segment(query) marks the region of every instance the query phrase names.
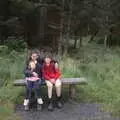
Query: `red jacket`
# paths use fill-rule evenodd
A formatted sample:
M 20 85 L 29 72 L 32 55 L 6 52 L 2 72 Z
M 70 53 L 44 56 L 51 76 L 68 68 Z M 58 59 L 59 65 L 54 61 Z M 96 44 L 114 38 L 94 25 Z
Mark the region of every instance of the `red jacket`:
M 50 79 L 55 79 L 55 80 L 59 78 L 60 76 L 60 72 L 58 68 L 55 68 L 55 64 L 54 63 L 50 63 L 50 64 L 48 67 L 44 62 L 42 68 L 42 73 L 43 77 L 45 80 L 49 80 L 50 82 Z

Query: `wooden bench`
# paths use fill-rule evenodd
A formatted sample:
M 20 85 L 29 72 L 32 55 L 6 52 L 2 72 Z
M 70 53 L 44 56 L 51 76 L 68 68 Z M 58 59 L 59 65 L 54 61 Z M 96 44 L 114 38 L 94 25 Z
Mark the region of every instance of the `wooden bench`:
M 84 85 L 87 84 L 87 79 L 82 77 L 80 78 L 61 78 L 63 86 L 64 85 L 69 85 L 69 94 L 71 98 L 75 98 L 76 92 L 76 85 L 80 85 L 80 84 Z M 19 79 L 15 81 L 14 81 L 13 85 L 16 86 L 25 86 L 25 80 L 23 79 Z

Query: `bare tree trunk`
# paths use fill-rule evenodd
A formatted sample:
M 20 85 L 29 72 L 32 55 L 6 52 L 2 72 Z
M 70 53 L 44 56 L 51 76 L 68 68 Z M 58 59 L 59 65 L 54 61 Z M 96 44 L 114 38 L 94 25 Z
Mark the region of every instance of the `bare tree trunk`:
M 77 37 L 75 37 L 74 42 L 74 49 L 78 48 L 77 47 L 77 41 L 78 41 Z
M 39 25 L 38 34 L 39 37 L 38 38 L 43 41 L 44 39 L 44 33 L 45 35 L 44 31 L 45 33 L 44 27 L 45 29 L 45 22 L 46 18 L 47 10 L 45 7 L 41 7 L 40 10 L 40 21 Z
M 104 46 L 106 49 L 107 45 L 108 35 L 110 33 L 107 32 L 104 37 Z M 104 22 L 105 26 L 104 24 L 105 29 L 108 29 L 108 21 L 109 17 L 107 16 L 105 16 L 105 21 Z
M 64 54 L 66 55 L 68 52 L 68 48 L 70 35 L 70 28 L 71 20 L 69 19 L 68 21 L 68 25 L 66 37 L 64 47 Z
M 70 11 L 69 12 L 68 18 L 67 31 L 65 42 L 64 49 L 64 54 L 66 55 L 68 52 L 68 48 L 70 36 L 70 32 L 71 24 L 72 12 L 73 4 L 73 0 L 71 0 L 69 4 Z
M 107 40 L 108 36 L 106 35 L 105 35 L 104 39 L 104 43 L 105 49 L 107 46 Z
M 62 47 L 63 35 L 63 16 L 61 15 L 60 28 L 60 36 L 58 40 L 58 55 L 62 55 Z
M 94 39 L 94 38 L 98 32 L 97 30 L 95 33 L 91 35 L 90 40 L 87 42 L 89 43 L 93 41 Z
M 80 35 L 79 44 L 79 49 L 82 45 L 82 37 Z
M 62 55 L 62 49 L 63 35 L 63 27 L 64 17 L 63 13 L 64 15 L 63 11 L 64 12 L 64 0 L 62 0 L 62 8 L 63 10 L 61 11 L 61 15 L 60 28 L 60 36 L 58 42 L 58 55 Z
M 113 35 L 109 34 L 107 39 L 108 43 L 107 41 L 107 46 L 110 47 L 111 45 L 112 36 Z

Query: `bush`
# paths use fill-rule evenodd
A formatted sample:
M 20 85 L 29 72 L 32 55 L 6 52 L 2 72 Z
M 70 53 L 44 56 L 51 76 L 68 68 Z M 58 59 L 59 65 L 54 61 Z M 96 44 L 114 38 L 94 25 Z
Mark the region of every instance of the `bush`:
M 20 100 L 21 102 L 21 93 L 23 93 L 23 88 L 19 87 L 20 88 L 17 88 L 13 86 L 13 82 L 15 79 L 22 78 L 23 72 L 24 62 L 26 57 L 26 53 L 25 51 L 21 53 L 18 52 L 14 50 L 12 51 L 10 51 L 5 47 L 5 48 L 3 52 L 2 49 L 1 49 L 0 56 L 0 64 L 1 62 L 0 69 L 0 119 L 2 120 L 2 119 L 6 120 L 11 119 L 19 120 L 18 116 L 14 113 L 14 104 L 19 102 Z M 8 55 L 8 50 L 9 52 L 9 54 Z M 0 49 L 1 48 L 2 48 L 1 46 Z M 5 50 L 6 49 L 6 52 Z
M 23 52 L 25 50 L 26 46 L 26 44 L 24 40 L 22 39 L 9 39 L 5 41 L 4 45 L 7 46 L 10 51 L 13 50 L 20 52 Z

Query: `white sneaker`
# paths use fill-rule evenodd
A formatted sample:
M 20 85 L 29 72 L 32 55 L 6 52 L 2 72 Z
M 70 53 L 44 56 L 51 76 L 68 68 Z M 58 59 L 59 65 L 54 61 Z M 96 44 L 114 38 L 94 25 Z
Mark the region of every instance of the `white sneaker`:
M 29 99 L 25 99 L 24 102 L 24 104 L 22 105 L 27 106 L 29 103 Z
M 37 103 L 41 105 L 42 103 L 43 105 L 43 101 L 42 98 L 38 98 L 40 99 L 37 99 Z

